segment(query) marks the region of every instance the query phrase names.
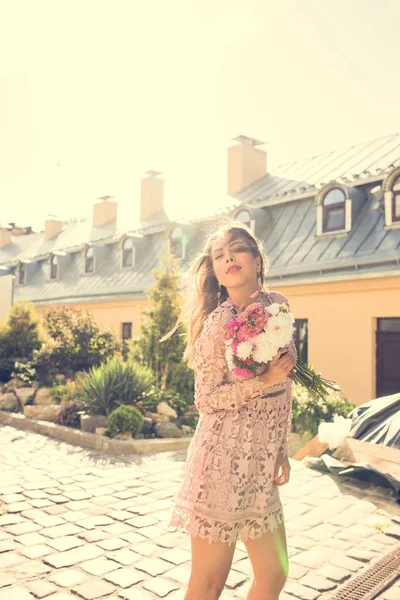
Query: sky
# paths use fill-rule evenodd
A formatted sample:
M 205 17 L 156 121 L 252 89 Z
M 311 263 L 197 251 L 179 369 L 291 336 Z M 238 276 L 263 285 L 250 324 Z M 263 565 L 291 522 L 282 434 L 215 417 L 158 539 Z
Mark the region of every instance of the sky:
M 267 169 L 301 158 L 309 157 L 400 131 L 400 34 L 400 0 L 34 0 L 0 0 L 0 221 L 3 226 L 11 222 L 41 231 L 49 214 L 64 219 L 90 217 L 97 197 L 108 195 L 115 198 L 126 223 L 135 223 L 139 216 L 141 178 L 148 169 L 160 171 L 165 182 L 165 209 L 170 218 L 208 214 L 227 201 L 227 148 L 234 143 L 231 139 L 242 134 L 266 142 L 262 147 L 267 153 Z

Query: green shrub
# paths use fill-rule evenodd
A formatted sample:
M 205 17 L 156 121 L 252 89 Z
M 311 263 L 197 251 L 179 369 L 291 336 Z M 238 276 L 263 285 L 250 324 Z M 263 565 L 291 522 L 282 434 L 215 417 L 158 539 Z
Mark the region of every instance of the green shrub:
M 15 367 L 15 363 L 14 359 L 5 357 L 0 357 L 0 382 L 7 382 L 11 379 L 12 373 Z
M 110 437 L 114 437 L 120 433 L 126 433 L 130 432 L 134 437 L 136 433 L 141 431 L 144 422 L 144 418 L 140 411 L 136 407 L 123 405 L 113 410 L 108 418 L 107 426 L 107 431 Z
M 319 425 L 322 421 L 329 422 L 333 421 L 334 414 L 346 417 L 355 407 L 343 396 L 341 392 L 332 392 L 328 397 L 326 402 L 313 400 L 309 395 L 305 387 L 295 383 L 292 412 L 292 430 L 297 433 L 304 434 L 308 433 L 314 436 L 317 434 Z
M 87 412 L 107 416 L 116 408 L 121 405 L 130 405 L 150 398 L 155 392 L 153 375 L 150 369 L 130 361 L 125 362 L 116 357 L 111 357 L 98 367 L 92 367 L 83 382 L 81 399 Z
M 187 404 L 186 400 L 181 397 L 178 393 L 172 390 L 167 390 L 163 391 L 159 389 L 156 389 L 153 395 L 147 398 L 140 402 L 140 407 L 144 410 L 152 412 L 157 412 L 157 407 L 160 402 L 165 402 L 172 408 L 176 411 L 178 417 L 184 414 L 187 409 Z
M 54 385 L 48 389 L 53 398 L 58 404 L 62 402 L 67 402 L 80 399 L 82 391 L 82 386 L 77 383 L 78 382 L 70 381 L 64 384 L 60 385 Z
M 100 365 L 105 359 L 121 352 L 122 346 L 112 331 L 101 331 L 90 313 L 72 309 L 66 306 L 50 310 L 45 316 L 45 325 L 50 336 L 46 343 L 39 350 L 34 352 L 35 365 L 41 381 L 47 381 L 57 373 L 62 373 L 66 376 L 70 376 L 77 371 L 86 370 L 92 367 Z
M 83 413 L 81 404 L 76 402 L 69 403 L 65 403 L 56 419 L 57 424 L 76 428 L 80 428 L 80 417 Z
M 2 329 L 0 337 L 0 352 L 2 357 L 31 360 L 34 351 L 39 349 L 43 343 L 47 338 L 41 319 L 31 302 L 18 299 L 9 311 L 6 324 Z

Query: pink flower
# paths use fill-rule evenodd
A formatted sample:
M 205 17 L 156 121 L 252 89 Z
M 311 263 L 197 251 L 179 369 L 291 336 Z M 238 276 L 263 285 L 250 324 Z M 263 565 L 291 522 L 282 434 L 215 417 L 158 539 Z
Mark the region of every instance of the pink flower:
M 253 376 L 252 372 L 246 369 L 242 368 L 235 367 L 232 371 L 236 376 L 242 379 L 249 379 Z

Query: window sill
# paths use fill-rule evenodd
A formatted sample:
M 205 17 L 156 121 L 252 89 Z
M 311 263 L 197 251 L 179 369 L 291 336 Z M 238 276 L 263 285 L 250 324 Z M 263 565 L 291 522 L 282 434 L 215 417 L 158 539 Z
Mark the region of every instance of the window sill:
M 347 230 L 338 230 L 336 231 L 319 233 L 314 235 L 314 238 L 321 238 L 340 237 L 347 237 L 350 232 Z
M 384 230 L 396 229 L 400 229 L 400 221 L 395 221 L 388 225 L 384 225 Z

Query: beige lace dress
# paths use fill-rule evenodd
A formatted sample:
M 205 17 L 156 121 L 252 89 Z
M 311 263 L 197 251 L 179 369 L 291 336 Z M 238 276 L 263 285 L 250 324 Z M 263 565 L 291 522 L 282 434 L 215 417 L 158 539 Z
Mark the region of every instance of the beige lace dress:
M 199 421 L 187 452 L 183 481 L 176 496 L 173 513 L 168 525 L 213 542 L 235 543 L 240 536 L 242 540 L 261 537 L 266 531 L 274 529 L 284 520 L 278 487 L 273 482 L 278 451 L 287 456 L 291 418 L 292 398 L 294 383 L 289 377 L 265 391 L 258 379 L 238 380 L 228 369 L 225 356 L 224 331 L 227 322 L 238 313 L 238 307 L 228 298 L 209 315 L 196 344 L 195 375 L 195 404 L 200 413 Z M 286 298 L 278 292 L 264 292 L 257 298 L 267 306 L 275 302 L 287 302 Z M 293 339 L 289 346 L 296 352 Z

